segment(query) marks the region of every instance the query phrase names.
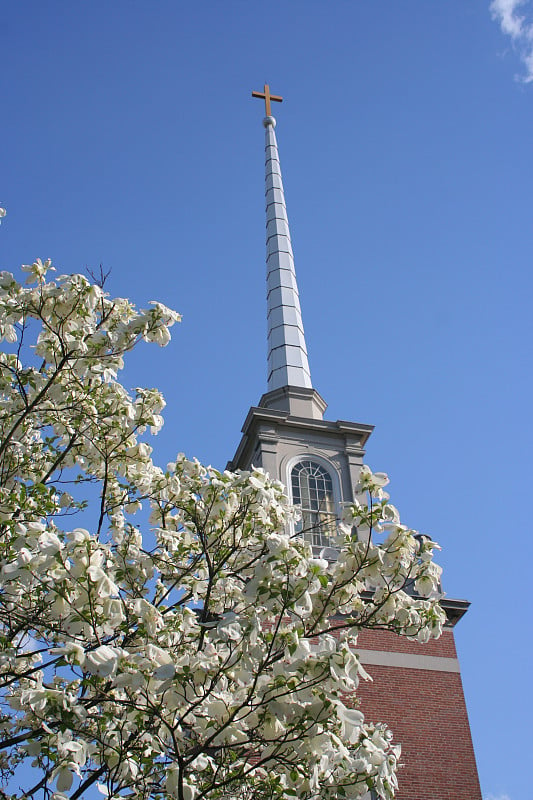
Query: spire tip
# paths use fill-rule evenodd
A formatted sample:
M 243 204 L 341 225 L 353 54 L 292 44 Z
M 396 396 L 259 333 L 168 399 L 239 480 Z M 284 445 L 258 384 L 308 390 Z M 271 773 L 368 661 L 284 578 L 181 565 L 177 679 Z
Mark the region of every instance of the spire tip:
M 271 125 L 274 129 L 276 125 L 276 120 L 273 116 L 269 115 L 270 116 L 266 116 L 263 120 L 263 124 L 265 128 L 266 128 Z

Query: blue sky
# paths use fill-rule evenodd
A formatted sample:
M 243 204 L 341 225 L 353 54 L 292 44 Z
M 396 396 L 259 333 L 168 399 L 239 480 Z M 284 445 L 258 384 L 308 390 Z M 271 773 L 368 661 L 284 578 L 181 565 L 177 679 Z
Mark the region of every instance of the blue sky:
M 533 2 L 472 0 L 329 0 L 186 2 L 125 0 L 78 2 L 7 0 L 0 11 L 2 150 L 0 201 L 9 210 L 0 230 L 0 268 L 9 268 L 50 256 L 62 271 L 83 271 L 86 266 L 111 269 L 110 290 L 142 304 L 157 298 L 184 313 L 168 349 L 144 348 L 128 367 L 125 383 L 160 386 L 167 398 L 166 425 L 155 444 L 155 458 L 164 465 L 179 450 L 222 468 L 233 454 L 249 406 L 257 403 L 266 386 L 262 104 L 249 95 L 266 81 L 285 101 L 274 110 L 313 381 L 330 406 L 326 416 L 376 424 L 366 455 L 371 467 L 390 472 L 392 494 L 406 522 L 441 541 L 447 594 L 473 601 L 456 632 L 476 753 L 485 800 L 529 800 L 533 795 L 525 763 L 531 750 L 531 525 L 527 511 L 532 477 L 531 375 L 533 230 L 531 222 L 533 95 Z

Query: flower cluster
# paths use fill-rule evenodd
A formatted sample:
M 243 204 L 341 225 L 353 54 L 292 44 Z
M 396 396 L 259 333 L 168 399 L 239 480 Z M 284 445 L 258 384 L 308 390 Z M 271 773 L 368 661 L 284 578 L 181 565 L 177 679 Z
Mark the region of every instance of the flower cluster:
M 125 354 L 141 340 L 165 345 L 179 315 L 158 303 L 140 312 L 127 299 L 113 299 L 79 274 L 48 279 L 52 263 L 39 260 L 27 268 L 28 287 L 8 273 L 0 274 L 0 336 L 7 344 L 0 361 L 0 676 L 3 709 L 0 718 L 0 765 L 8 787 L 21 779 L 18 765 L 30 762 L 25 798 L 44 790 L 56 800 L 77 799 L 97 785 L 108 798 L 201 800 L 231 798 L 361 798 L 371 787 L 383 798 L 394 797 L 399 750 L 385 726 L 367 723 L 357 704 L 357 684 L 368 677 L 357 655 L 357 633 L 364 628 L 388 629 L 423 641 L 439 635 L 445 618 L 438 603 L 439 571 L 431 558 L 436 545 L 400 523 L 399 514 L 384 491 L 387 477 L 362 469 L 355 503 L 344 509 L 337 561 L 314 557 L 308 543 L 290 534 L 294 514 L 282 485 L 259 469 L 236 473 L 216 471 L 180 455 L 164 470 L 155 466 L 143 434 L 161 429 L 164 400 L 156 390 L 138 389 L 131 395 L 117 379 Z

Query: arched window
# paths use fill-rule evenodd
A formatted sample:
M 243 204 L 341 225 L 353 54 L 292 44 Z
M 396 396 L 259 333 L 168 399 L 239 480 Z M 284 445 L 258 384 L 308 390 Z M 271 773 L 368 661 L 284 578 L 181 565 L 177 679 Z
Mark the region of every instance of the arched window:
M 302 460 L 295 464 L 291 472 L 292 495 L 293 503 L 302 507 L 302 518 L 295 531 L 301 532 L 314 549 L 321 549 L 325 547 L 334 547 L 336 538 L 336 518 L 332 478 L 325 468 L 313 460 Z

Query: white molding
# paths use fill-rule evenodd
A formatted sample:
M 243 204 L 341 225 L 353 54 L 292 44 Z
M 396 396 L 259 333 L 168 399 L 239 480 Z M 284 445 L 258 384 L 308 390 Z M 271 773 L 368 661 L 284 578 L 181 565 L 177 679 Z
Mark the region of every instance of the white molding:
M 383 651 L 356 649 L 362 664 L 413 669 L 458 673 L 460 672 L 460 667 L 458 659 L 453 657 L 442 657 L 417 654 Z

